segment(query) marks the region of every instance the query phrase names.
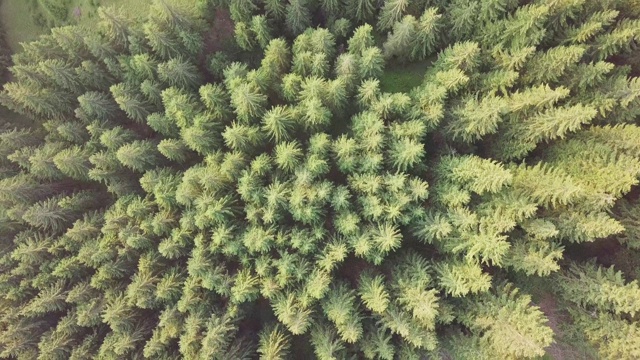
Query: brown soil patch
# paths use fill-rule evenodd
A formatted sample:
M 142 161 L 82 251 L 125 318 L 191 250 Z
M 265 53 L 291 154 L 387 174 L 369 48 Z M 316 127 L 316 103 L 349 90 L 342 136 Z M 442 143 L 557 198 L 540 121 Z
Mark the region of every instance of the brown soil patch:
M 562 313 L 558 308 L 557 301 L 553 295 L 554 294 L 547 293 L 538 304 L 537 304 L 548 319 L 548 326 L 554 331 L 554 341 L 546 350 L 546 352 L 550 358 L 558 360 L 591 359 L 591 357 L 583 351 L 563 341 L 562 337 L 561 324 L 567 321 L 567 315 Z
M 223 50 L 226 43 L 234 38 L 234 24 L 231 18 L 228 9 L 217 8 L 215 14 L 213 24 L 209 30 L 205 33 L 204 40 L 204 47 L 205 53 L 212 53 Z
M 559 328 L 560 320 L 557 307 L 557 302 L 552 294 L 547 293 L 538 305 L 549 321 L 548 322 L 549 327 L 553 330 L 555 334 L 558 334 Z

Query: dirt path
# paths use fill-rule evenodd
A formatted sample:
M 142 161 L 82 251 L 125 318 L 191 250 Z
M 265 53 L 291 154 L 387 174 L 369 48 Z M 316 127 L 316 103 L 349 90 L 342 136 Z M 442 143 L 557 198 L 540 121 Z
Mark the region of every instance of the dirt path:
M 205 33 L 205 42 L 204 49 L 207 54 L 223 50 L 226 43 L 234 38 L 234 24 L 230 17 L 229 10 L 217 8 L 216 11 L 212 27 Z
M 556 360 L 583 360 L 592 358 L 587 353 L 563 341 L 562 336 L 561 324 L 566 321 L 566 315 L 562 314 L 558 307 L 557 300 L 551 293 L 547 293 L 538 304 L 537 304 L 548 319 L 548 326 L 554 331 L 554 341 L 546 350 L 549 357 Z

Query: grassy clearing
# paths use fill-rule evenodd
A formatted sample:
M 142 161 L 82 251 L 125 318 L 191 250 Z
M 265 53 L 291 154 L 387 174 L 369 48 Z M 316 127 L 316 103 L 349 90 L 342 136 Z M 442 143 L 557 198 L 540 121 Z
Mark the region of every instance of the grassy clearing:
M 21 50 L 20 43 L 35 40 L 38 36 L 49 32 L 48 28 L 40 26 L 34 22 L 34 11 L 42 11 L 32 1 L 26 0 L 2 0 L 0 3 L 0 19 L 6 33 L 6 39 L 12 51 L 16 52 Z M 68 23 L 93 26 L 97 15 L 97 6 L 111 6 L 122 7 L 126 13 L 133 17 L 146 15 L 150 6 L 151 0 L 70 0 L 68 3 Z M 76 14 L 76 9 L 79 9 L 79 14 Z
M 48 31 L 34 23 L 30 8 L 31 6 L 27 0 L 2 0 L 0 3 L 0 20 L 6 33 L 6 40 L 13 53 L 22 49 L 19 44 L 22 42 L 28 42 L 35 39 L 40 35 Z
M 380 80 L 380 86 L 382 91 L 387 92 L 408 92 L 413 88 L 421 84 L 423 80 L 425 72 L 432 63 L 433 59 L 428 59 L 423 61 L 407 64 L 392 64 L 386 68 Z

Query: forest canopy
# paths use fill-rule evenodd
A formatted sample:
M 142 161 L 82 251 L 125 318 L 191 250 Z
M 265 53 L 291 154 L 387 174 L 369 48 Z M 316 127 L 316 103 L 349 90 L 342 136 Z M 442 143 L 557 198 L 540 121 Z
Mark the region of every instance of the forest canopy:
M 419 359 L 511 359 L 540 358 L 570 342 L 583 358 L 640 359 L 640 211 L 638 181 L 640 174 L 640 68 L 638 54 L 640 4 L 632 0 L 385 0 L 200 0 L 195 3 L 155 0 L 147 18 L 133 18 L 115 8 L 100 8 L 95 28 L 61 26 L 16 52 L 0 102 L 31 121 L 2 123 L 0 141 L 0 357 L 15 359 Z M 408 92 L 387 92 L 381 85 L 386 66 L 426 63 L 423 79 Z M 233 43 L 211 44 L 217 24 L 226 13 L 233 22 Z M 626 263 L 589 253 L 597 244 L 610 244 Z M 541 307 L 540 291 L 552 300 L 552 311 Z

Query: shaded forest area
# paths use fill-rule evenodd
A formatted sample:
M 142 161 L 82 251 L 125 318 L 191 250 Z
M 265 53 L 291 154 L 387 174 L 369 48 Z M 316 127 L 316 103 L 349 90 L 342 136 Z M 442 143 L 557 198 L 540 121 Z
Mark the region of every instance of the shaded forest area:
M 639 4 L 633 0 L 388 0 L 381 2 L 370 0 L 154 0 L 144 13 L 93 4 L 91 24 L 45 23 L 51 30 L 1 62 L 7 70 L 0 99 L 4 108 L 0 128 L 0 358 L 19 359 L 493 359 L 640 359 L 640 151 Z M 39 0 L 39 6 L 77 2 Z

